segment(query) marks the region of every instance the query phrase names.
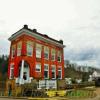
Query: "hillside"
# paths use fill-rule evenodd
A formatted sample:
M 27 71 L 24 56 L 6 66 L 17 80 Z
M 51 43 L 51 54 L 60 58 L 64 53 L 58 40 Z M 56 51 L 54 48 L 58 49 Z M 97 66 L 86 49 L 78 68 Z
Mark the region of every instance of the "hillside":
M 76 79 L 77 78 L 78 79 L 82 79 L 83 81 L 87 81 L 89 77 L 89 75 L 92 73 L 86 72 L 77 71 L 73 68 L 65 68 L 65 78 L 69 78 Z

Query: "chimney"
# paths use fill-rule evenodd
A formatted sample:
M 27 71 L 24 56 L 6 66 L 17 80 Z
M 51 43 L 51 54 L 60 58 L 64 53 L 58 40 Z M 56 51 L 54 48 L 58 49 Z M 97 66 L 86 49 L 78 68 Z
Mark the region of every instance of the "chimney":
M 37 32 L 37 29 L 33 29 L 33 32 Z
M 63 44 L 63 40 L 59 40 L 59 43 Z
M 25 24 L 23 28 L 26 29 L 28 29 L 28 25 Z
M 48 35 L 44 34 L 45 37 L 48 37 Z

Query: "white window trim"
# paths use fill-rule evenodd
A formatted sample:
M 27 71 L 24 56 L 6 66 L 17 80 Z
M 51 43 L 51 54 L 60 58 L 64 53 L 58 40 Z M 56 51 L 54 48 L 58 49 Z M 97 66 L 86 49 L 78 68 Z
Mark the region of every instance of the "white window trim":
M 60 57 L 60 61 L 57 62 L 61 62 L 61 56 L 57 56 Z M 58 58 L 57 59 L 58 61 Z
M 56 79 L 56 65 L 51 65 L 51 67 L 55 67 L 55 78 L 51 78 L 53 79 Z M 52 69 L 51 71 L 53 71 Z
M 41 58 L 42 50 L 42 45 L 37 43 L 36 46 L 36 58 Z M 37 53 L 38 51 L 39 53 L 40 54 Z
M 37 48 L 36 49 L 36 58 L 41 58 L 41 50 Z M 38 51 L 39 53 L 40 54 L 37 53 Z
M 46 52 L 48 54 L 48 58 L 43 57 L 45 58 L 44 59 L 48 60 L 49 58 L 49 51 L 44 51 L 44 55 Z
M 62 55 L 61 51 L 58 51 L 57 56 L 57 61 L 60 62 L 62 61 Z M 58 61 L 58 57 L 60 57 L 60 61 Z
M 33 46 L 32 45 L 33 45 L 33 42 L 30 41 L 27 41 L 27 46 L 26 47 L 27 48 L 27 56 L 31 56 L 32 57 L 33 56 Z M 32 51 L 31 53 L 31 55 L 28 54 L 28 45 L 31 47 L 31 49 L 29 48 L 29 52 L 30 50 Z M 31 43 L 32 43 L 32 44 Z M 30 45 L 31 45 L 31 46 Z
M 45 70 L 45 67 L 44 69 L 44 71 L 48 71 L 48 78 L 43 77 L 45 78 L 43 79 L 49 79 L 49 64 L 44 64 L 44 67 L 45 65 L 48 66 L 48 70 Z
M 62 71 L 62 67 L 60 66 L 59 65 L 58 70 L 58 71 L 61 71 L 61 78 L 57 78 L 59 79 L 62 79 Z M 59 70 L 60 67 L 61 69 L 61 70 Z
M 21 56 L 21 49 L 17 49 L 17 56 Z M 19 52 L 20 50 L 20 54 Z
M 14 63 L 11 63 L 10 66 L 10 79 L 14 79 L 12 78 L 11 77 L 11 70 L 13 69 L 14 71 Z M 12 66 L 13 66 L 13 67 L 12 68 Z M 14 74 L 14 73 L 13 72 L 13 74 Z
M 17 56 L 21 56 L 22 45 L 22 42 L 19 42 L 17 45 Z M 18 46 L 18 45 L 21 45 L 20 49 Z M 18 51 L 20 50 L 20 55 Z
M 54 61 L 55 61 L 56 57 L 56 53 L 55 49 L 53 53 L 52 49 L 53 50 L 52 48 L 51 53 L 51 61 Z M 54 59 L 52 60 L 52 56 L 54 56 Z
M 41 63 L 37 63 L 36 64 L 37 67 L 37 64 L 40 65 L 40 71 L 37 71 L 35 66 L 35 72 L 41 72 Z
M 56 54 L 51 54 L 51 57 L 54 56 L 54 59 L 51 58 L 51 61 L 55 61 L 55 58 Z
M 13 58 L 16 57 L 14 55 L 16 52 L 16 48 L 14 44 L 11 48 L 11 58 Z M 14 57 L 13 57 L 13 56 L 14 56 Z
M 44 46 L 44 56 L 46 52 L 47 55 L 48 53 L 48 58 L 45 58 L 45 55 L 44 58 L 45 60 L 49 60 L 49 51 L 50 53 L 49 48 L 48 46 Z

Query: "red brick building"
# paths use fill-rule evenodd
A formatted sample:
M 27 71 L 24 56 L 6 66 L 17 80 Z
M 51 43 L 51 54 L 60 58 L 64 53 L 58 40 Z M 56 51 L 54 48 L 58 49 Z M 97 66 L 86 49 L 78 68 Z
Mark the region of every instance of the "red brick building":
M 26 83 L 30 83 L 31 81 L 31 79 L 54 79 L 58 78 L 59 79 L 63 79 L 64 77 L 64 53 L 63 48 L 65 47 L 62 40 L 58 41 L 44 34 L 38 33 L 36 29 L 30 30 L 27 25 L 24 25 L 24 27 L 12 35 L 9 39 L 10 42 L 11 40 L 10 53 L 9 61 L 8 72 L 8 78 L 11 79 L 15 79 L 16 81 L 16 83 L 22 84 Z

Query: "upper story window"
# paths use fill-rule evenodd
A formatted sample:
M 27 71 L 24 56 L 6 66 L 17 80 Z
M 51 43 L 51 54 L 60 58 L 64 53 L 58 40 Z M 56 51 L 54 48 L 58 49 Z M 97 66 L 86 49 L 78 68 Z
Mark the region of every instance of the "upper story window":
M 45 45 L 44 50 L 44 59 L 49 59 L 49 47 L 46 47 Z
M 56 54 L 55 49 L 52 49 L 51 52 L 51 60 L 54 61 L 55 61 L 55 54 L 56 56 L 55 52 Z
M 47 79 L 49 78 L 49 65 L 48 64 L 44 64 L 44 78 Z
M 61 51 L 58 51 L 57 61 L 60 62 L 61 62 L 61 54 L 62 56 Z
M 16 46 L 14 44 L 11 48 L 11 57 L 14 58 L 16 53 Z
M 33 42 L 29 41 L 27 41 L 27 56 L 32 56 L 33 54 Z
M 38 44 L 36 44 L 36 58 L 41 58 L 42 45 Z
M 36 65 L 36 72 L 41 72 L 41 65 L 42 64 L 38 63 Z
M 22 42 L 19 42 L 17 45 L 17 56 L 20 56 L 21 54 L 22 46 Z
M 56 77 L 56 66 L 54 65 L 50 66 L 52 67 L 52 79 L 55 79 Z

